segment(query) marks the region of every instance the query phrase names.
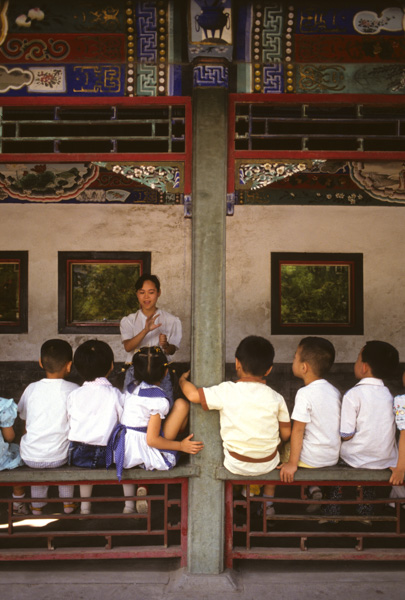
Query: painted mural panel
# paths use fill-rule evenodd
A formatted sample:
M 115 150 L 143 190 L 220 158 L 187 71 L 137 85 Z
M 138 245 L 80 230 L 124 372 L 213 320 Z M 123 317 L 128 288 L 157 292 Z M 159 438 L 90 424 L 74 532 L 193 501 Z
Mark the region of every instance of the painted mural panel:
M 0 203 L 22 203 L 26 202 L 47 203 L 82 203 L 115 204 L 180 204 L 183 200 L 182 188 L 184 175 L 182 165 L 161 166 L 108 163 L 77 163 L 23 164 L 0 164 Z
M 67 11 L 65 4 L 40 0 L 37 7 L 29 0 L 0 0 L 0 94 L 14 96 L 42 94 L 76 96 L 145 96 L 190 95 L 194 87 L 227 87 L 231 92 L 250 93 L 364 93 L 403 94 L 405 76 L 404 7 L 396 3 L 383 3 L 376 9 L 363 3 L 342 6 L 336 2 L 301 2 L 297 4 L 284 2 L 220 0 L 147 0 L 82 0 L 71 0 Z
M 236 204 L 283 205 L 331 205 L 364 206 L 380 205 L 389 206 L 405 206 L 405 170 L 403 162 L 364 161 L 360 162 L 332 160 L 278 161 L 258 160 L 253 164 L 238 160 L 239 178 L 236 191 Z
M 181 95 L 183 68 L 179 42 L 182 21 L 174 17 L 174 6 L 168 0 L 150 1 L 113 0 L 109 2 L 71 0 L 68 11 L 63 3 L 41 1 L 37 8 L 28 0 L 17 0 L 12 3 L 3 0 L 0 5 L 2 9 L 2 25 L 0 35 L 0 95 L 21 96 L 40 94 L 63 94 L 69 96 L 90 96 Z

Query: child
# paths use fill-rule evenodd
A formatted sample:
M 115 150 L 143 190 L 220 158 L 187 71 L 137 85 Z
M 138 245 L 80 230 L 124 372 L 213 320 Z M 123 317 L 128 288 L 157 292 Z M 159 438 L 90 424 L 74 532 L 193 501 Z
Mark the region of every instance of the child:
M 394 399 L 394 414 L 397 427 L 400 431 L 398 454 L 398 460 L 395 467 L 391 466 L 392 474 L 389 481 L 393 486 L 390 496 L 392 498 L 405 498 L 404 476 L 405 470 L 405 394 L 397 395 Z M 402 377 L 403 384 L 405 388 L 405 370 Z M 405 504 L 403 503 L 400 505 L 404 508 Z M 395 503 L 391 505 L 395 508 Z
M 17 415 L 17 406 L 13 399 L 0 398 L 0 470 L 7 470 L 16 468 L 24 464 L 21 458 L 18 444 L 12 443 L 15 438 L 15 433 L 13 427 L 14 422 Z M 13 489 L 13 513 L 25 515 L 29 514 L 29 510 L 25 503 L 20 500 L 25 497 L 24 487 L 20 486 L 14 486 Z
M 393 398 L 389 390 L 383 383 L 383 379 L 396 372 L 399 365 L 399 356 L 397 351 L 391 344 L 380 341 L 368 341 L 360 352 L 354 367 L 354 373 L 359 382 L 343 396 L 341 416 L 341 432 L 342 444 L 340 454 L 343 464 L 357 468 L 384 469 L 396 464 L 398 455 L 395 434 L 395 424 L 393 412 Z M 368 516 L 373 514 L 373 506 L 369 504 L 357 506 L 358 514 Z M 375 499 L 376 491 L 374 487 L 365 486 L 363 490 L 363 498 L 370 500 Z
M 291 449 L 288 463 L 282 464 L 280 472 L 280 480 L 287 483 L 293 482 L 297 466 L 311 468 L 324 467 L 337 464 L 339 459 L 340 441 L 340 412 L 341 396 L 339 391 L 324 379 L 325 374 L 329 371 L 333 364 L 335 356 L 334 346 L 328 340 L 318 337 L 306 337 L 300 341 L 294 357 L 292 368 L 294 375 L 303 380 L 305 387 L 299 389 L 296 395 L 294 409 L 292 414 L 293 424 L 291 439 Z M 322 499 L 322 490 L 317 486 L 310 486 L 308 490 L 310 499 L 318 500 Z M 311 505 L 307 508 L 307 512 L 315 512 L 319 505 Z
M 79 346 L 74 355 L 74 364 L 79 373 L 85 380 L 82 386 L 71 393 L 68 399 L 69 437 L 70 442 L 69 455 L 69 465 L 88 468 L 106 468 L 106 451 L 108 440 L 113 430 L 119 421 L 122 413 L 123 399 L 121 392 L 110 383 L 107 378 L 113 368 L 113 351 L 107 343 L 97 340 L 88 340 Z M 92 491 L 92 485 L 80 485 L 80 497 L 91 497 Z M 87 515 L 91 513 L 91 503 L 87 501 L 82 501 L 80 513 Z
M 18 409 L 21 419 L 26 421 L 25 426 L 26 432 L 21 441 L 20 449 L 22 457 L 27 466 L 38 469 L 55 468 L 67 463 L 69 446 L 68 435 L 69 430 L 66 404 L 69 393 L 78 387 L 75 383 L 69 382 L 64 379 L 70 372 L 72 363 L 72 349 L 69 343 L 60 339 L 52 339 L 45 342 L 41 348 L 39 365 L 44 369 L 46 377 L 37 382 L 30 384 L 24 392 L 18 405 Z M 31 486 L 31 498 L 46 498 L 48 493 L 48 486 Z M 59 486 L 59 498 L 73 498 L 74 486 L 68 485 Z M 41 515 L 46 502 L 42 501 L 32 501 L 32 514 Z M 77 507 L 71 502 L 64 502 L 64 512 L 69 515 Z
M 121 320 L 120 327 L 122 342 L 127 353 L 127 364 L 131 362 L 134 351 L 142 346 L 160 346 L 170 361 L 181 343 L 182 329 L 180 320 L 166 311 L 157 308 L 156 304 L 161 293 L 160 282 L 157 276 L 149 274 L 143 274 L 137 281 L 135 285 L 136 294 L 141 308 L 135 313 L 130 314 Z M 168 372 L 161 386 L 172 406 L 174 400 L 173 395 L 173 389 Z M 133 366 L 131 365 L 127 370 L 125 377 L 124 392 L 131 386 L 131 392 L 137 383 L 133 384 Z
M 203 447 L 203 443 L 192 441 L 193 433 L 181 441 L 174 441 L 178 433 L 184 429 L 188 419 L 189 403 L 181 398 L 176 400 L 169 414 L 169 403 L 162 390 L 160 384 L 167 372 L 168 365 L 166 356 L 158 345 L 154 347 L 144 347 L 134 354 L 133 361 L 135 379 L 139 382 L 133 393 L 127 392 L 124 399 L 124 408 L 121 421 L 112 434 L 108 447 L 107 460 L 107 469 L 115 459 L 117 470 L 117 477 L 121 480 L 123 468 L 139 466 L 147 470 L 168 470 L 176 465 L 179 451 L 196 455 Z M 124 496 L 134 496 L 134 484 L 123 484 Z M 138 512 L 147 512 L 147 501 L 138 499 L 136 507 Z M 135 512 L 134 502 L 127 500 L 123 512 L 129 514 Z M 147 491 L 140 487 L 137 493 L 142 496 Z
M 273 370 L 274 348 L 268 340 L 258 336 L 249 336 L 240 342 L 235 354 L 235 364 L 238 377 L 238 382 L 227 381 L 213 387 L 197 389 L 191 382 L 187 381 L 188 373 L 183 374 L 179 381 L 182 391 L 191 402 L 201 404 L 204 410 L 220 410 L 220 430 L 224 451 L 224 466 L 234 474 L 255 476 L 267 473 L 276 468 L 279 462 L 278 446 L 281 440 L 286 441 L 290 438 L 291 429 L 289 413 L 283 397 L 266 385 L 265 377 Z M 264 496 L 270 498 L 274 497 L 275 485 L 264 485 Z M 270 499 L 266 503 L 266 517 L 270 518 L 275 514 L 273 503 Z

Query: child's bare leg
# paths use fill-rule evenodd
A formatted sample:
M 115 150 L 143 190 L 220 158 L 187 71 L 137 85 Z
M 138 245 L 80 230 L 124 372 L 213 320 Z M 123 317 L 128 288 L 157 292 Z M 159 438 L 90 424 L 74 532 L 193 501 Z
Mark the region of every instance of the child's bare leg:
M 21 498 L 25 496 L 25 490 L 24 486 L 13 486 L 13 496 Z
M 12 494 L 13 500 L 13 514 L 29 514 L 29 508 L 28 504 L 20 502 L 21 499 L 25 497 L 25 487 L 18 485 L 13 486 L 13 490 Z
M 269 496 L 274 497 L 275 493 L 275 485 L 270 485 L 268 484 L 264 486 L 264 491 L 263 489 L 264 496 Z
M 175 440 L 179 432 L 183 430 L 187 425 L 190 407 L 190 403 L 186 400 L 182 398 L 178 398 L 174 403 L 173 407 L 170 412 L 164 423 L 163 427 L 164 437 L 169 440 Z
M 265 513 L 267 518 L 268 518 L 272 517 L 275 513 L 275 511 L 272 499 L 274 498 L 275 492 L 275 485 L 272 485 L 268 484 L 264 486 L 263 493 L 263 497 L 267 499 L 268 499 L 265 503 Z

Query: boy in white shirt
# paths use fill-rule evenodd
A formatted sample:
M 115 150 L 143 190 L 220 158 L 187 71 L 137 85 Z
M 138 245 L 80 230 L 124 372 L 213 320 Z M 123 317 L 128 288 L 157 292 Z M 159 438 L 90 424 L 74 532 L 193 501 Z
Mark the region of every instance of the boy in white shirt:
M 383 379 L 393 374 L 399 365 L 399 356 L 397 351 L 391 344 L 380 341 L 368 341 L 360 352 L 354 367 L 354 372 L 359 382 L 344 394 L 342 402 L 341 421 L 341 432 L 342 442 L 340 457 L 351 467 L 375 469 L 384 469 L 396 464 L 398 454 L 395 436 L 396 432 L 393 410 L 393 396 L 389 390 L 384 384 Z
M 342 442 L 340 456 L 340 464 L 356 468 L 381 469 L 389 468 L 397 463 L 398 454 L 396 440 L 396 431 L 393 407 L 393 396 L 389 390 L 384 384 L 383 379 L 395 373 L 399 366 L 399 353 L 390 343 L 375 340 L 367 342 L 360 352 L 354 367 L 355 377 L 359 379 L 358 383 L 343 395 L 340 427 Z M 373 504 L 361 504 L 356 507 L 358 514 L 368 517 L 374 514 Z M 372 486 L 363 486 L 363 497 L 367 500 L 372 500 L 376 498 L 376 489 Z M 327 514 L 340 514 L 340 506 L 330 504 L 323 512 Z M 333 499 L 342 499 L 342 491 L 339 487 L 333 491 Z M 370 524 L 367 518 L 364 522 Z
M 224 455 L 224 466 L 234 474 L 259 476 L 275 469 L 279 462 L 278 444 L 289 439 L 291 430 L 289 413 L 283 397 L 267 385 L 265 378 L 271 372 L 274 358 L 274 348 L 267 339 L 257 336 L 249 336 L 240 342 L 235 354 L 235 365 L 238 378 L 237 382 L 228 381 L 208 388 L 198 388 L 187 379 L 189 372 L 182 374 L 179 383 L 184 394 L 191 402 L 201 404 L 204 410 L 218 410 L 220 414 L 220 432 L 223 443 Z M 275 512 L 272 500 L 275 492 L 275 485 L 264 485 L 264 497 L 269 499 L 266 502 L 266 517 L 271 518 Z
M 306 337 L 300 341 L 294 357 L 292 368 L 294 375 L 303 380 L 305 387 L 298 390 L 292 415 L 293 423 L 289 461 L 280 467 L 280 480 L 287 483 L 292 482 L 298 467 L 311 468 L 316 468 L 336 465 L 339 459 L 340 441 L 340 420 L 341 394 L 334 386 L 323 378 L 333 365 L 335 357 L 335 350 L 331 342 L 326 339 L 318 337 Z M 308 491 L 310 499 L 317 500 L 322 499 L 322 490 L 317 486 L 309 486 Z M 307 512 L 315 512 L 320 505 L 312 504 L 307 507 Z
M 19 417 L 25 421 L 26 432 L 20 442 L 20 454 L 27 466 L 41 469 L 58 467 L 67 463 L 69 447 L 68 434 L 69 428 L 67 410 L 67 399 L 69 394 L 79 386 L 64 379 L 70 372 L 72 363 L 72 348 L 68 342 L 58 339 L 52 339 L 45 342 L 41 348 L 40 365 L 45 371 L 47 377 L 29 385 L 24 392 L 18 405 Z M 31 498 L 47 498 L 48 486 L 31 486 Z M 73 498 L 74 486 L 65 485 L 59 487 L 59 497 L 64 498 Z M 34 515 L 40 515 L 46 502 L 32 501 L 32 511 Z M 76 508 L 72 502 L 64 502 L 64 513 L 69 514 Z
M 85 380 L 82 386 L 71 393 L 68 399 L 69 437 L 70 442 L 69 455 L 69 464 L 80 467 L 89 468 L 106 468 L 106 455 L 107 443 L 114 428 L 119 423 L 123 408 L 123 394 L 109 382 L 107 378 L 114 366 L 114 358 L 112 350 L 107 343 L 97 340 L 88 340 L 79 346 L 74 355 L 74 364 L 79 373 Z M 80 497 L 91 497 L 92 485 L 80 485 Z M 91 514 L 91 503 L 85 500 L 81 505 L 81 514 Z

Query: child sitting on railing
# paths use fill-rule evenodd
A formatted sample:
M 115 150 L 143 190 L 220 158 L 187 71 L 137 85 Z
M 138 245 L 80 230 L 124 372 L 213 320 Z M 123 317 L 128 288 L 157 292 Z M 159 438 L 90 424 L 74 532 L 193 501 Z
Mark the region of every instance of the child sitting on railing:
M 167 358 L 159 346 L 142 348 L 133 355 L 134 376 L 138 384 L 132 393 L 127 392 L 124 398 L 124 408 L 120 423 L 115 429 L 109 441 L 107 453 L 107 468 L 115 461 L 118 479 L 121 480 L 123 469 L 139 466 L 147 470 L 167 470 L 173 468 L 177 463 L 179 451 L 196 455 L 203 447 L 203 442 L 191 441 L 193 433 L 180 441 L 175 441 L 176 437 L 186 426 L 189 413 L 189 402 L 182 398 L 176 399 L 171 410 L 169 401 L 160 385 L 167 373 L 168 367 Z M 135 512 L 134 501 L 126 500 L 123 512 L 127 514 Z M 134 496 L 134 484 L 123 484 L 124 496 Z M 147 512 L 147 500 L 138 500 L 136 506 L 137 512 Z M 146 489 L 142 485 L 142 489 L 138 488 L 137 495 L 145 495 Z
M 113 351 L 107 343 L 99 340 L 88 340 L 79 346 L 74 355 L 74 364 L 79 373 L 85 380 L 82 386 L 71 393 L 68 399 L 69 435 L 70 444 L 69 453 L 69 464 L 80 467 L 89 468 L 105 468 L 107 443 L 114 428 L 118 423 L 123 409 L 123 394 L 109 382 L 107 378 L 114 366 L 114 360 Z M 92 484 L 80 485 L 80 497 L 90 498 L 92 494 Z M 91 501 L 82 501 L 80 509 L 81 514 L 87 515 L 91 513 Z
M 354 366 L 354 373 L 359 382 L 344 394 L 342 402 L 341 423 L 340 427 L 342 442 L 339 464 L 356 468 L 377 469 L 386 469 L 397 463 L 398 452 L 395 436 L 395 424 L 393 410 L 393 396 L 382 380 L 398 371 L 399 357 L 398 352 L 391 344 L 380 341 L 368 341 L 361 350 Z M 365 517 L 374 515 L 373 504 L 358 504 L 356 508 L 358 514 Z M 373 486 L 363 486 L 363 499 L 368 500 L 374 500 L 377 492 Z M 339 515 L 342 508 L 338 505 L 332 504 L 324 507 L 323 512 L 329 515 Z M 331 499 L 337 500 L 342 498 L 342 492 L 341 488 L 334 488 Z M 371 523 L 366 518 L 363 523 Z
M 179 381 L 182 391 L 191 402 L 201 404 L 204 410 L 218 410 L 220 415 L 220 431 L 225 455 L 224 466 L 233 473 L 241 475 L 262 475 L 275 469 L 279 462 L 278 448 L 280 441 L 288 441 L 291 430 L 289 413 L 283 397 L 267 385 L 265 378 L 272 371 L 274 356 L 274 349 L 271 342 L 260 336 L 248 336 L 240 342 L 235 354 L 235 365 L 238 378 L 237 382 L 227 381 L 215 386 L 204 388 L 198 388 L 187 379 L 189 373 L 183 374 Z M 264 488 L 265 517 L 271 519 L 275 512 L 273 500 L 276 486 L 268 483 Z
M 12 441 L 16 438 L 13 426 L 17 413 L 17 406 L 13 399 L 0 398 L 0 470 L 7 470 L 16 468 L 24 464 L 20 455 L 19 446 Z M 28 507 L 21 500 L 25 495 L 23 486 L 13 486 L 13 514 L 29 514 Z
M 67 463 L 69 446 L 68 437 L 67 399 L 69 394 L 79 386 L 64 379 L 70 373 L 72 362 L 72 349 L 69 343 L 60 339 L 51 339 L 42 344 L 39 365 L 44 369 L 46 377 L 29 385 L 24 392 L 18 405 L 18 411 L 21 419 L 25 421 L 26 434 L 21 439 L 20 449 L 22 458 L 28 467 L 39 469 L 57 468 Z M 68 514 L 72 513 L 76 507 L 69 499 L 73 497 L 74 485 L 59 485 L 59 496 L 64 499 L 64 512 Z M 31 497 L 38 499 L 47 497 L 48 485 L 31 486 Z M 46 502 L 42 500 L 32 500 L 32 509 L 33 515 L 41 515 Z
M 389 482 L 394 486 L 391 491 L 390 496 L 392 498 L 403 498 L 404 502 L 400 505 L 405 509 L 405 489 L 404 485 L 405 463 L 405 394 L 399 394 L 394 399 L 394 414 L 397 427 L 400 432 L 398 454 L 398 461 L 395 467 L 391 465 L 392 474 Z M 402 381 L 405 388 L 405 370 L 402 376 Z M 395 507 L 395 504 L 391 505 Z
M 292 415 L 293 423 L 291 439 L 290 455 L 288 461 L 280 466 L 280 481 L 288 483 L 292 482 L 298 467 L 316 468 L 336 465 L 339 459 L 340 441 L 340 422 L 341 394 L 334 386 L 323 378 L 332 366 L 335 358 L 335 349 L 329 340 L 318 337 L 306 337 L 299 342 L 294 358 L 292 368 L 294 375 L 303 380 L 305 386 L 299 389 L 296 395 L 294 409 Z M 310 499 L 319 501 L 322 497 L 322 491 L 320 487 L 315 485 L 309 487 L 307 492 Z M 320 504 L 310 504 L 307 508 L 307 512 L 316 512 L 320 508 Z

